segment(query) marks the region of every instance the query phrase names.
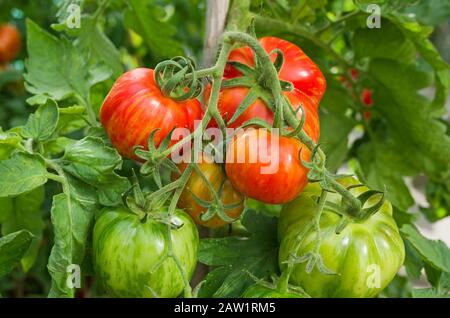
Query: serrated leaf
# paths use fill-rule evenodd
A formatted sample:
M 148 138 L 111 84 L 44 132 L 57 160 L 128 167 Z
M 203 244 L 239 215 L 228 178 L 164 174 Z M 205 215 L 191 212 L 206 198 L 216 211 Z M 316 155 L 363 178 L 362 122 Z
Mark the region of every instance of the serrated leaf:
M 44 200 L 44 187 L 41 186 L 29 192 L 13 198 L 0 198 L 0 206 L 3 208 L 2 213 L 3 214 L 0 219 L 2 234 L 5 235 L 21 230 L 26 230 L 33 234 L 33 238 L 29 248 L 21 260 L 22 266 L 24 271 L 28 271 L 34 263 L 36 257 L 38 252 L 44 226 L 41 210 L 41 206 Z
M 424 237 L 414 226 L 410 225 L 405 225 L 400 229 L 400 231 L 404 239 L 408 240 L 421 256 L 424 262 L 428 263 L 435 268 L 446 272 L 450 272 L 450 250 L 445 243 L 439 240 L 430 240 Z
M 61 193 L 53 197 L 53 203 L 51 213 L 51 217 L 54 233 L 54 244 L 48 262 L 48 269 L 52 279 L 52 285 L 49 293 L 49 297 L 73 297 L 75 291 L 67 286 L 67 280 L 68 276 L 67 269 L 72 264 L 81 266 L 85 257 L 86 245 L 97 206 L 95 192 L 91 187 L 73 178 L 68 177 L 69 186 L 65 193 Z
M 183 50 L 179 43 L 171 38 L 177 30 L 174 27 L 168 23 L 162 21 L 159 17 L 161 16 L 159 8 L 155 5 L 137 0 L 128 0 L 129 9 L 125 13 L 125 25 L 130 28 L 143 37 L 144 41 L 154 56 L 160 59 L 179 55 L 183 55 Z
M 38 141 L 43 141 L 51 137 L 57 126 L 59 118 L 59 114 L 58 107 L 55 101 L 49 98 L 46 103 L 42 105 L 37 109 L 35 113 L 30 115 L 26 124 L 23 128 L 21 134 L 26 138 L 32 138 Z
M 363 28 L 356 30 L 353 39 L 353 45 L 356 59 L 361 59 L 365 57 L 376 58 L 386 58 L 396 60 L 411 61 L 415 58 L 416 50 L 413 42 L 403 34 L 402 30 L 392 23 L 387 20 L 383 20 L 382 28 L 375 28 L 371 29 L 367 28 Z
M 22 230 L 7 235 L 0 238 L 0 277 L 5 275 L 9 273 L 13 268 L 21 259 L 28 250 L 32 240 L 32 234 L 26 230 Z
M 374 105 L 380 112 L 394 134 L 396 145 L 400 153 L 408 153 L 408 157 L 414 157 L 416 167 L 425 172 L 436 175 L 449 169 L 450 165 L 450 138 L 446 133 L 446 126 L 438 120 L 432 111 L 429 100 L 418 94 L 417 90 L 429 85 L 429 75 L 418 67 L 411 64 L 406 64 L 389 60 L 377 60 L 372 61 L 369 68 L 370 72 L 383 86 L 374 93 Z
M 118 205 L 121 201 L 121 196 L 130 186 L 128 179 L 117 175 L 113 170 L 120 169 L 123 160 L 116 150 L 110 147 L 106 146 L 104 142 L 100 138 L 94 137 L 86 137 L 68 146 L 63 157 L 62 165 L 64 170 L 79 179 L 97 188 L 97 193 L 100 203 L 104 205 L 111 206 Z
M 16 153 L 9 159 L 0 161 L 0 197 L 15 196 L 32 190 L 46 183 L 47 181 L 47 171 L 44 162 L 39 156 L 19 152 L 21 153 Z
M 84 98 L 88 95 L 88 84 L 86 80 L 88 75 L 88 69 L 86 66 L 86 59 L 68 40 L 56 38 L 42 29 L 35 23 L 31 20 L 27 20 L 27 48 L 29 57 L 26 63 L 27 72 L 24 76 L 27 83 L 27 90 L 33 94 L 44 94 L 49 96 L 58 101 L 74 95 L 78 95 Z
M 7 159 L 11 154 L 14 150 L 18 148 L 22 139 L 20 135 L 14 132 L 3 132 L 0 126 L 0 160 Z
M 276 218 L 271 218 L 262 214 L 258 214 L 253 211 L 246 211 L 241 223 L 252 233 L 250 238 L 229 237 L 216 239 L 205 239 L 201 241 L 199 255 L 199 261 L 210 266 L 219 266 L 215 273 L 207 276 L 206 280 L 199 293 L 206 297 L 239 297 L 246 288 L 254 282 L 248 272 L 252 273 L 254 277 L 263 278 L 277 271 L 277 257 L 278 253 L 277 230 Z

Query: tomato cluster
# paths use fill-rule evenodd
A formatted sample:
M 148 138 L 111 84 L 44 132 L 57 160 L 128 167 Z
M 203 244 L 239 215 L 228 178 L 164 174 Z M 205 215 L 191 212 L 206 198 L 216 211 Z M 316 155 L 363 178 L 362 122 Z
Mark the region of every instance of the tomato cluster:
M 309 228 L 299 247 L 296 238 L 313 222 L 319 208 L 317 200 L 322 191 L 318 184 L 308 184 L 308 163 L 311 159 L 311 150 L 291 133 L 296 127 L 281 126 L 281 131 L 268 130 L 262 127 L 277 125 L 268 87 L 257 69 L 253 52 L 248 46 L 231 51 L 224 73 L 223 83 L 251 83 L 251 85 L 223 85 L 220 89 L 217 108 L 227 128 L 237 128 L 226 145 L 225 164 L 214 162 L 212 156 L 202 151 L 180 194 L 177 211 L 165 223 L 153 216 L 167 213 L 167 208 L 158 207 L 143 217 L 123 207 L 104 211 L 95 223 L 93 255 L 96 271 L 103 286 L 110 294 L 125 297 L 179 296 L 183 289 L 183 278 L 191 279 L 195 267 L 198 244 L 198 234 L 193 222 L 211 228 L 218 228 L 239 217 L 243 210 L 246 197 L 270 204 L 285 204 L 279 219 L 279 266 L 283 271 L 294 250 L 299 256 L 314 253 L 317 231 L 321 231 L 320 252 L 324 266 L 339 275 L 327 275 L 317 268 L 308 274 L 303 263 L 295 264 L 289 281 L 304 288 L 309 295 L 316 297 L 373 297 L 391 281 L 404 259 L 404 247 L 393 218 L 391 204 L 385 201 L 378 214 L 367 219 L 350 222 L 339 235 L 336 230 L 342 220 L 342 216 L 326 206 L 319 226 Z M 155 70 L 140 68 L 125 73 L 117 80 L 100 109 L 100 120 L 111 142 L 124 157 L 141 160 L 135 153 L 136 146 L 155 153 L 159 145 L 177 127 L 187 128 L 191 133 L 196 129 L 194 121 L 204 119 L 204 110 L 196 98 L 179 101 L 165 94 L 155 78 Z M 288 83 L 282 97 L 292 109 L 292 118 L 304 119 L 302 130 L 314 143 L 318 143 L 320 132 L 318 108 L 326 87 L 325 79 L 320 70 L 300 48 L 284 40 L 266 36 L 258 41 L 278 70 L 279 85 Z M 304 297 L 294 292 L 277 290 L 256 283 L 245 291 L 243 297 Z M 369 189 L 359 186 L 357 180 L 349 178 L 338 181 L 356 196 Z M 175 183 L 192 164 L 182 163 L 172 167 L 172 179 Z M 375 264 L 379 267 L 378 284 L 368 285 L 368 267 Z M 334 207 L 341 205 L 341 195 L 330 194 L 327 202 Z M 371 91 L 363 91 L 362 102 L 371 106 Z M 204 90 L 204 100 L 208 103 L 212 88 L 209 84 Z M 281 52 L 285 63 L 276 66 L 277 55 Z M 219 127 L 213 118 L 208 127 Z M 264 121 L 266 125 L 258 125 L 256 120 Z M 248 96 L 255 97 L 248 103 Z

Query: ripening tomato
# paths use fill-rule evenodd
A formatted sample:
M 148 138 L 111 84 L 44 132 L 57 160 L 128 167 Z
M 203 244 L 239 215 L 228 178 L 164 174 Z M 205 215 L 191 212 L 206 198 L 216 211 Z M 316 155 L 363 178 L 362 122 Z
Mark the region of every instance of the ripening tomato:
M 93 234 L 93 260 L 96 277 L 107 293 L 114 297 L 140 297 L 151 298 L 156 296 L 161 297 L 178 297 L 183 290 L 184 285 L 182 276 L 178 267 L 173 259 L 167 255 L 169 251 L 168 232 L 167 225 L 156 221 L 149 217 L 142 221 L 136 214 L 122 207 L 104 209 L 96 221 Z M 178 259 L 188 278 L 192 277 L 197 261 L 197 254 L 199 242 L 198 232 L 194 223 L 186 213 L 177 209 L 172 217 L 171 222 L 182 227 L 170 230 L 173 253 Z M 167 213 L 167 209 L 163 207 L 160 213 Z
M 217 228 L 228 224 L 217 215 L 206 221 L 201 221 L 200 216 L 208 210 L 200 205 L 196 202 L 193 194 L 204 201 L 210 202 L 213 200 L 213 196 L 209 190 L 202 176 L 195 171 L 193 171 L 182 193 L 178 202 L 178 206 L 190 214 L 196 223 L 211 228 Z M 226 210 L 225 213 L 231 218 L 235 219 L 241 214 L 244 208 L 244 198 L 239 192 L 235 190 L 218 164 L 213 162 L 213 158 L 204 154 L 200 158 L 202 159 L 198 166 L 203 175 L 211 184 L 213 188 L 217 191 L 222 187 L 220 199 L 224 205 L 232 205 L 242 203 L 233 209 Z M 181 172 L 185 170 L 188 164 L 182 163 L 178 165 Z M 173 179 L 177 176 L 173 175 Z
M 361 94 L 361 101 L 365 106 L 370 107 L 373 105 L 372 92 L 373 91 L 367 88 L 364 88 Z
M 4 64 L 9 62 L 15 58 L 19 52 L 21 47 L 21 39 L 20 34 L 16 27 L 10 24 L 4 24 L 0 26 L 0 64 Z
M 338 275 L 331 275 L 320 272 L 315 266 L 311 273 L 305 271 L 306 263 L 295 264 L 289 282 L 299 285 L 312 297 L 373 297 L 380 293 L 392 280 L 402 265 L 405 257 L 405 247 L 392 214 L 392 205 L 386 200 L 379 211 L 365 220 L 353 220 L 337 235 L 336 230 L 343 216 L 327 208 L 327 203 L 320 220 L 321 242 L 319 252 L 326 267 Z M 285 268 L 285 262 L 296 248 L 297 237 L 305 228 L 309 224 L 313 223 L 318 209 L 317 198 L 321 192 L 321 188 L 313 183 L 295 200 L 283 207 L 279 220 L 279 236 L 281 243 L 279 254 L 279 261 L 281 269 Z M 305 234 L 297 253 L 298 257 L 314 250 L 317 234 L 315 228 L 310 228 Z M 342 199 L 337 193 L 328 193 L 327 200 L 330 205 L 339 206 Z M 347 187 L 360 183 L 355 178 L 345 178 L 338 181 Z M 354 188 L 349 190 L 356 196 L 368 190 L 366 186 Z M 370 198 L 367 205 L 376 204 L 377 198 Z
M 228 177 L 234 187 L 245 196 L 270 204 L 279 204 L 287 202 L 295 198 L 304 188 L 307 184 L 307 177 L 308 169 L 302 165 L 301 160 L 310 161 L 310 153 L 307 147 L 295 138 L 280 136 L 265 129 L 249 127 L 243 131 L 235 133 L 227 148 L 225 169 Z
M 232 117 L 249 92 L 249 88 L 245 87 L 234 87 L 232 88 L 225 88 L 220 91 L 218 105 L 219 111 L 227 124 L 228 128 L 237 128 L 249 120 L 257 118 L 265 121 L 272 125 L 274 117 L 272 110 L 259 98 L 252 104 L 234 121 L 230 124 L 227 123 Z M 292 92 L 283 92 L 288 99 L 292 107 L 296 110 L 302 105 L 305 112 L 305 120 L 303 128 L 307 135 L 316 143 L 319 139 L 320 131 L 319 118 L 317 110 L 317 105 L 304 93 L 295 88 Z M 205 100 L 208 101 L 210 95 L 211 87 L 207 86 L 205 90 Z M 217 123 L 213 119 L 208 126 L 213 127 L 217 127 Z M 302 112 L 299 110 L 297 114 L 300 119 L 302 116 Z
M 279 74 L 279 79 L 291 82 L 295 87 L 313 99 L 316 105 L 318 105 L 326 89 L 326 81 L 322 73 L 316 64 L 297 46 L 285 40 L 275 37 L 264 37 L 259 40 L 260 45 L 268 54 L 275 49 L 281 50 L 284 54 L 284 62 Z M 244 47 L 233 50 L 230 55 L 228 60 L 241 63 L 250 66 L 254 66 L 254 59 L 252 50 L 248 47 Z M 230 78 L 237 77 L 242 74 L 229 63 L 225 69 L 224 78 Z M 271 54 L 271 60 L 275 62 L 276 54 Z
M 118 78 L 102 105 L 100 112 L 100 119 L 114 147 L 124 156 L 138 160 L 133 151 L 135 146 L 142 146 L 147 149 L 147 140 L 152 131 L 160 129 L 155 135 L 154 142 L 156 147 L 175 127 L 183 127 L 194 131 L 194 120 L 201 120 L 203 113 L 200 102 L 196 99 L 179 102 L 163 95 L 160 89 L 154 80 L 154 70 L 145 68 L 138 68 L 127 72 Z

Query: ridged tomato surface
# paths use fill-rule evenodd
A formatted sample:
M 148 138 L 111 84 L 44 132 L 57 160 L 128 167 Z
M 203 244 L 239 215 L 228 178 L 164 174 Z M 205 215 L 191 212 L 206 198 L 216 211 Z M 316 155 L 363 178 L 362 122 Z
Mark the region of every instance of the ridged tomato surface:
M 291 82 L 295 87 L 312 98 L 318 105 L 326 89 L 326 80 L 319 68 L 299 47 L 292 43 L 276 37 L 262 37 L 259 42 L 263 49 L 268 53 L 272 52 L 275 48 L 282 51 L 284 55 L 284 62 L 279 73 L 279 79 Z M 252 50 L 248 47 L 242 47 L 232 51 L 229 57 L 229 61 L 235 61 L 253 67 L 254 65 L 254 59 Z M 224 77 L 229 78 L 237 77 L 242 74 L 236 69 L 232 65 L 228 64 L 225 70 Z M 272 61 L 275 61 L 276 53 L 270 56 Z
M 154 70 L 145 68 L 138 68 L 127 72 L 118 78 L 102 105 L 100 112 L 100 119 L 113 145 L 125 157 L 137 159 L 133 150 L 135 146 L 142 146 L 147 148 L 147 140 L 152 130 L 159 129 L 154 140 L 156 146 L 176 127 L 183 127 L 193 131 L 195 120 L 201 120 L 203 113 L 201 105 L 197 99 L 193 99 L 179 102 L 163 95 L 160 89 L 154 81 Z
M 292 200 L 304 189 L 308 182 L 307 177 L 308 169 L 302 165 L 300 158 L 304 161 L 310 161 L 310 153 L 307 148 L 298 139 L 280 136 L 273 134 L 262 128 L 256 128 L 250 127 L 242 133 L 237 133 L 232 139 L 227 149 L 226 162 L 225 166 L 227 175 L 235 189 L 246 196 L 270 204 L 281 204 Z
M 246 109 L 233 123 L 228 123 L 238 108 L 249 92 L 249 88 L 245 87 L 235 87 L 233 88 L 226 88 L 221 90 L 219 95 L 218 108 L 228 127 L 231 128 L 237 128 L 249 120 L 257 118 L 265 121 L 272 125 L 274 117 L 272 110 L 259 98 Z M 295 88 L 292 92 L 284 92 L 294 110 L 296 110 L 302 105 L 305 112 L 305 120 L 303 128 L 313 141 L 318 142 L 320 134 L 320 127 L 316 104 L 304 93 Z M 209 85 L 205 90 L 205 101 L 209 99 L 211 88 Z M 217 127 L 215 120 L 211 120 L 209 127 Z M 299 119 L 303 116 L 300 110 L 297 113 Z

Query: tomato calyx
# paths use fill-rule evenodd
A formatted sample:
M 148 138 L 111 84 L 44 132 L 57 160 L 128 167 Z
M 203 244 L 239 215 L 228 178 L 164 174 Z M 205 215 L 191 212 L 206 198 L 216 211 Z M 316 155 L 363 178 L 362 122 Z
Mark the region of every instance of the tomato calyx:
M 178 219 L 169 216 L 162 207 L 163 207 L 169 196 L 165 195 L 160 196 L 158 200 L 150 201 L 146 200 L 144 193 L 141 188 L 134 170 L 133 169 L 132 181 L 132 185 L 128 191 L 122 196 L 123 205 L 127 207 L 130 212 L 138 216 L 138 217 L 143 224 L 150 219 L 159 223 L 169 225 L 171 229 L 178 229 L 182 227 L 184 223 L 180 223 Z
M 194 61 L 190 58 L 181 56 L 177 56 L 169 60 L 163 61 L 156 66 L 154 72 L 154 80 L 160 88 L 163 95 L 178 101 L 182 101 L 194 98 L 201 94 L 203 90 L 203 85 L 201 81 L 197 76 L 195 70 L 196 66 Z
M 194 169 L 197 174 L 201 177 L 212 195 L 213 199 L 210 201 L 204 200 L 202 199 L 190 189 L 188 189 L 194 200 L 198 205 L 202 207 L 207 209 L 205 212 L 201 213 L 200 218 L 201 221 L 206 222 L 217 216 L 225 222 L 232 223 L 236 221 L 240 216 L 233 218 L 229 216 L 226 212 L 230 210 L 233 210 L 244 204 L 245 198 L 237 202 L 229 204 L 224 204 L 221 199 L 224 191 L 224 187 L 227 180 L 225 179 L 222 181 L 219 187 L 216 191 L 211 183 L 197 165 L 194 165 Z

